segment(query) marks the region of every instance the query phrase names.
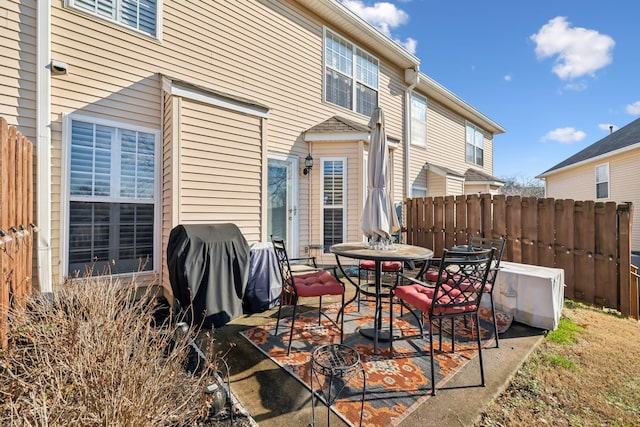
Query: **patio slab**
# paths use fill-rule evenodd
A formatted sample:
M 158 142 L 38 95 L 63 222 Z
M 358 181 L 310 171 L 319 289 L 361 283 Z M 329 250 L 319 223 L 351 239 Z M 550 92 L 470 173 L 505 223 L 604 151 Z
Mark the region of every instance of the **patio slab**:
M 309 390 L 283 369 L 265 356 L 238 333 L 243 330 L 276 320 L 278 307 L 261 313 L 245 315 L 235 319 L 214 333 L 216 351 L 226 353 L 225 357 L 231 373 L 231 390 L 242 405 L 261 427 L 305 426 L 311 424 L 311 403 Z M 486 382 L 486 387 L 479 387 L 480 378 L 478 357 L 468 363 L 449 381 L 401 423 L 401 427 L 432 425 L 455 426 L 472 426 L 479 418 L 483 409 L 507 387 L 512 376 L 544 337 L 544 331 L 515 322 L 508 331 L 500 336 L 500 348 L 491 347 L 483 350 Z M 316 425 L 323 425 L 326 419 L 326 408 L 316 406 Z M 330 425 L 339 426 L 346 424 L 332 412 Z

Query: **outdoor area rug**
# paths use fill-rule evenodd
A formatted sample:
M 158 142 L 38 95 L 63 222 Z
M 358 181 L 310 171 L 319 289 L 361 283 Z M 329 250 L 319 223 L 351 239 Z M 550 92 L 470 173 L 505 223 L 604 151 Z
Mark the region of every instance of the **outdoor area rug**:
M 362 303 L 359 313 L 355 302 L 346 308 L 344 327 L 345 331 L 344 344 L 355 349 L 359 352 L 366 376 L 366 389 L 362 425 L 367 426 L 397 425 L 429 397 L 431 393 L 429 344 L 428 335 L 423 338 L 408 338 L 393 342 L 393 358 L 389 350 L 389 342 L 379 342 L 377 355 L 373 353 L 373 341 L 361 335 L 358 329 L 373 326 L 374 303 Z M 286 356 L 291 317 L 281 318 L 278 336 L 274 336 L 275 322 L 243 331 L 242 335 L 257 348 L 310 389 L 311 369 L 311 356 L 314 349 L 321 345 L 340 342 L 337 328 L 324 318 L 319 326 L 317 310 L 299 316 L 295 324 L 291 354 Z M 435 365 L 436 369 L 436 388 L 440 387 L 467 363 L 477 356 L 477 346 L 471 330 L 471 320 L 466 328 L 462 319 L 456 322 L 456 352 L 451 354 L 451 340 L 444 331 L 450 331 L 450 324 L 443 323 L 443 352 L 439 352 L 439 337 L 434 326 Z M 344 385 L 339 397 L 332 406 L 332 410 L 350 425 L 359 426 L 363 380 L 361 373 L 349 379 L 346 384 L 333 380 L 338 389 Z M 404 315 L 400 316 L 400 304 L 394 304 L 394 335 L 407 337 L 418 333 L 416 319 L 404 309 Z M 490 310 L 482 310 L 480 327 L 484 348 L 493 344 L 493 326 L 489 319 Z M 389 324 L 388 303 L 383 308 L 383 328 Z M 340 307 L 333 305 L 324 310 L 334 318 Z M 324 410 L 316 404 L 316 417 Z M 314 389 L 318 390 L 318 379 L 314 376 Z M 477 385 L 481 384 L 479 369 L 477 375 Z

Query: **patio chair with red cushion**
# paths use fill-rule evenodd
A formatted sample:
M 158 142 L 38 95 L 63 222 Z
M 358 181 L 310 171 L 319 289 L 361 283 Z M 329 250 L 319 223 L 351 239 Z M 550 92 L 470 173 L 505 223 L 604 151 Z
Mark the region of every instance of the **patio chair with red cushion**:
M 500 269 L 500 264 L 504 252 L 506 241 L 505 239 L 495 239 L 473 236 L 469 238 L 468 247 L 473 250 L 495 248 L 495 253 L 494 257 L 485 288 L 485 292 L 489 295 L 496 343 L 496 348 L 499 347 L 498 326 L 497 328 L 496 314 L 494 304 L 493 291 L 495 287 L 496 279 Z
M 342 296 L 341 307 L 344 307 L 345 289 L 344 284 L 338 279 L 334 267 L 332 272 L 324 269 L 307 269 L 300 271 L 293 270 L 286 250 L 286 246 L 283 239 L 272 237 L 272 241 L 279 267 L 282 283 L 282 295 L 288 294 L 293 295 L 291 302 L 293 309 L 287 354 L 290 354 L 298 306 L 300 298 L 313 297 L 319 297 L 318 322 L 320 326 L 323 316 L 340 330 L 340 343 L 343 343 L 343 330 L 344 318 L 342 308 L 334 321 L 322 309 L 322 297 L 331 295 Z M 284 298 L 281 295 L 278 313 L 275 334 L 277 336 Z
M 375 270 L 375 261 L 371 260 L 360 260 L 358 267 L 358 311 L 360 311 L 360 303 L 363 298 L 376 296 L 375 285 L 371 280 L 371 275 Z M 403 265 L 402 261 L 383 261 L 381 264 L 381 274 L 389 276 L 389 283 L 382 283 L 382 286 L 385 290 L 382 296 L 383 298 L 387 298 L 391 295 L 387 290 L 397 283 L 403 271 Z M 366 274 L 366 283 L 362 283 L 362 275 L 364 271 Z
M 421 325 L 423 317 L 427 316 L 430 348 L 432 395 L 436 395 L 433 336 L 433 323 L 437 321 L 441 352 L 443 339 L 442 328 L 442 321 L 448 318 L 450 323 L 451 349 L 455 353 L 455 318 L 459 317 L 472 316 L 475 331 L 471 331 L 476 338 L 479 356 L 481 379 L 481 386 L 485 386 L 484 370 L 482 356 L 482 348 L 478 312 L 479 306 L 484 290 L 495 251 L 495 248 L 472 252 L 458 253 L 454 256 L 448 255 L 448 251 L 444 250 L 439 265 L 439 269 L 435 284 L 404 276 L 402 277 L 409 280 L 409 284 L 404 285 L 404 280 L 397 286 L 392 289 L 392 295 L 416 317 Z M 390 339 L 390 350 L 393 355 L 393 339 Z M 391 298 L 391 308 L 389 312 L 393 313 L 393 298 Z M 422 326 L 419 334 L 423 335 Z

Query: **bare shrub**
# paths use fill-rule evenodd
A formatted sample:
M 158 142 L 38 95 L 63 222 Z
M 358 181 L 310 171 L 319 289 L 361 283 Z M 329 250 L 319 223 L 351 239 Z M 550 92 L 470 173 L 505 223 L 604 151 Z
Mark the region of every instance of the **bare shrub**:
M 174 426 L 193 425 L 195 420 L 207 418 L 208 403 L 204 388 L 215 381 L 215 363 L 205 362 L 197 376 L 186 372 L 194 330 L 178 330 L 168 323 L 160 327 L 155 324 L 153 299 L 150 290 L 137 299 L 135 286 L 125 286 L 106 276 L 84 279 L 68 284 L 64 290 L 49 296 L 37 296 L 28 301 L 26 308 L 10 309 L 10 346 L 1 356 L 0 375 L 0 425 L 27 425 L 138 426 L 169 425 Z

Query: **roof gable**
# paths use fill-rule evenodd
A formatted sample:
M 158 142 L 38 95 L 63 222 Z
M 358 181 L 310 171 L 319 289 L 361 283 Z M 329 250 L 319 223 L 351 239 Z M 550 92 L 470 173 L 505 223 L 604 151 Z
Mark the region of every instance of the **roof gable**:
M 585 148 L 579 152 L 561 162 L 539 175 L 541 178 L 549 173 L 558 170 L 595 158 L 635 145 L 640 144 L 640 118 L 639 118 L 616 131 L 611 133 L 607 136 Z

